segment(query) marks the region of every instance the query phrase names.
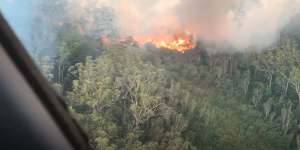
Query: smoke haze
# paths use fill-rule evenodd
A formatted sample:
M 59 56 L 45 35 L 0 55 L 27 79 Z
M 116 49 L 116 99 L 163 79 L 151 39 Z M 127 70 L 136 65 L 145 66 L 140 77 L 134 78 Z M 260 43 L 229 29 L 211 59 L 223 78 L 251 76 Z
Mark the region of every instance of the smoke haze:
M 119 36 L 150 37 L 175 34 L 179 32 L 190 32 L 198 39 L 207 42 L 223 43 L 231 45 L 239 49 L 251 47 L 264 48 L 273 44 L 279 37 L 281 31 L 296 15 L 300 13 L 300 0 L 204 0 L 112 0 L 62 0 L 67 2 L 66 9 L 68 17 L 79 20 L 85 17 L 85 23 L 83 23 L 87 32 L 99 34 L 96 31 L 110 35 L 115 35 L 114 30 L 117 28 Z M 33 23 L 33 18 L 37 8 L 40 4 L 47 1 L 31 0 L 26 1 L 22 0 L 0 0 L 0 8 L 27 47 L 31 46 L 32 41 L 30 41 L 28 35 L 32 34 L 32 29 L 36 29 L 37 24 Z M 98 20 L 93 20 L 91 13 L 99 13 L 100 16 Z M 107 8 L 102 12 L 95 12 L 96 8 Z M 111 9 L 111 12 L 105 13 Z

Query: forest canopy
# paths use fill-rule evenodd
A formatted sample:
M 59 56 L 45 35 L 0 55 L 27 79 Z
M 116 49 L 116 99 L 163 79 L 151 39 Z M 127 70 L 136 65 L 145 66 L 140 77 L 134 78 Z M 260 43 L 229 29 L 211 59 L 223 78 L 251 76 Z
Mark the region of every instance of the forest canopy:
M 288 37 L 283 37 L 275 49 L 262 52 L 236 53 L 222 53 L 210 54 L 203 48 L 194 49 L 184 54 L 166 50 L 159 51 L 146 49 L 124 43 L 117 43 L 103 48 L 100 54 L 95 57 L 88 56 L 83 60 L 68 67 L 66 79 L 72 78 L 72 86 L 64 83 L 57 84 L 53 79 L 53 83 L 68 90 L 62 90 L 62 94 L 67 96 L 67 103 L 70 109 L 89 135 L 91 144 L 97 149 L 176 149 L 180 150 L 187 149 L 218 149 L 239 150 L 294 149 L 298 147 L 299 127 L 299 108 L 300 100 L 299 96 L 300 76 L 299 60 L 300 52 L 296 38 Z

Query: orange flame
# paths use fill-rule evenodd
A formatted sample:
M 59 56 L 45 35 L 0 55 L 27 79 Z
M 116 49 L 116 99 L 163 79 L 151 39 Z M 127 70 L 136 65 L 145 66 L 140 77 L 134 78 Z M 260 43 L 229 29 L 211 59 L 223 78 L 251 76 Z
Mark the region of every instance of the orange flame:
M 133 42 L 134 41 L 138 43 L 138 45 L 142 46 L 146 44 L 152 44 L 157 48 L 162 48 L 170 50 L 175 50 L 179 52 L 184 53 L 187 51 L 196 47 L 196 44 L 192 35 L 188 32 L 183 32 L 179 33 L 171 35 L 156 35 L 136 37 L 132 37 L 132 39 L 130 38 Z M 107 44 L 111 43 L 109 38 L 104 36 L 105 37 L 101 37 L 101 39 L 102 43 Z M 128 41 L 128 38 L 120 38 L 118 39 L 114 40 L 120 42 Z
M 159 48 L 163 48 L 171 50 L 175 50 L 183 53 L 187 51 L 196 47 L 193 36 L 188 32 L 182 32 L 180 33 L 179 33 L 171 35 L 165 35 L 146 37 L 138 37 L 134 39 L 141 45 L 143 45 L 147 43 L 152 43 L 155 47 Z
M 110 40 L 109 37 L 105 36 L 101 36 L 100 38 L 100 42 L 107 45 L 108 44 L 110 44 Z

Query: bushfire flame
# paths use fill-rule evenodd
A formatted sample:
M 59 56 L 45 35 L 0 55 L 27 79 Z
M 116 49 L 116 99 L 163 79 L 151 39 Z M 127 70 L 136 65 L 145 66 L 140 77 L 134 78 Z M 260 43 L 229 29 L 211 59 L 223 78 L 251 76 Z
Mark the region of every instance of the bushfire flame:
M 134 40 L 131 42 L 136 42 L 138 45 L 143 46 L 146 44 L 151 44 L 155 46 L 156 48 L 172 50 L 175 50 L 179 52 L 183 53 L 196 47 L 196 43 L 195 43 L 193 35 L 188 32 L 183 32 L 179 33 L 170 35 L 156 35 L 144 36 L 140 36 L 129 38 L 120 38 L 114 41 L 122 42 L 127 41 L 128 41 L 128 39 Z M 101 41 L 105 44 L 109 44 L 110 43 L 110 39 L 106 37 L 101 37 Z
M 183 33 L 179 33 L 172 35 L 167 35 L 155 36 L 143 38 L 138 38 L 136 39 L 138 43 L 139 43 L 142 45 L 149 43 L 153 44 L 154 46 L 158 48 L 162 48 L 172 50 L 176 50 L 183 53 L 187 51 L 196 47 L 196 45 L 194 41 L 193 35 L 188 32 L 181 32 Z

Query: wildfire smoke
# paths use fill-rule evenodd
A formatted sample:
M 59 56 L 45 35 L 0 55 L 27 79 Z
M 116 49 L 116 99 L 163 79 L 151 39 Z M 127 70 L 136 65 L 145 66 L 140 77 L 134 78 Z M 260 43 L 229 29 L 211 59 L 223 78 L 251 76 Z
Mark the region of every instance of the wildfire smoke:
M 300 0 L 210 0 L 142 0 L 93 0 L 89 1 L 83 0 L 77 0 L 81 5 L 81 9 L 87 9 L 91 7 L 96 7 L 107 6 L 113 8 L 116 19 L 115 23 L 118 27 L 120 36 L 125 37 L 131 36 L 140 43 L 146 43 L 150 41 L 158 47 L 162 47 L 176 49 L 183 51 L 194 46 L 193 41 L 198 39 L 205 42 L 226 43 L 240 49 L 254 46 L 260 48 L 270 46 L 278 37 L 281 31 L 289 22 L 292 18 L 300 12 Z M 181 33 L 186 33 L 186 30 L 190 32 L 193 38 L 185 35 L 181 35 Z

